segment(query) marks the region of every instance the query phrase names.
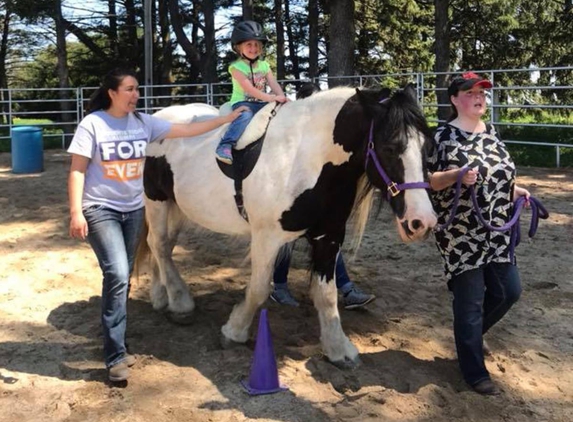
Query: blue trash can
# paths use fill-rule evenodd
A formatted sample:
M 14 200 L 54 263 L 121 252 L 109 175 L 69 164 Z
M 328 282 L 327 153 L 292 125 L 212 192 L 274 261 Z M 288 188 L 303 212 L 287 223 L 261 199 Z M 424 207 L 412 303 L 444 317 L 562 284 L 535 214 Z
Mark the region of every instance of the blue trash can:
M 43 136 L 41 127 L 25 126 L 16 126 L 12 128 L 11 146 L 12 172 L 21 174 L 42 172 L 44 168 L 43 165 Z

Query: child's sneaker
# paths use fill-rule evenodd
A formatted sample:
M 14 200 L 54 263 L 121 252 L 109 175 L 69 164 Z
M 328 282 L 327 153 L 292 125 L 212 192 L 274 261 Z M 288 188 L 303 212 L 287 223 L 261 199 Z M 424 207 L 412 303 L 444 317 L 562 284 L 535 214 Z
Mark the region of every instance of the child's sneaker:
M 344 308 L 350 310 L 362 307 L 370 303 L 376 299 L 375 295 L 365 293 L 352 283 L 350 282 L 341 289 L 343 293 L 343 300 Z M 350 286 L 347 285 L 350 284 Z
M 216 150 L 216 158 L 220 161 L 228 164 L 232 164 L 233 162 L 232 151 L 232 146 L 228 144 L 219 144 Z
M 286 284 L 275 284 L 273 291 L 270 296 L 272 300 L 276 302 L 281 305 L 286 305 L 296 307 L 300 305 L 294 298 L 291 294 Z

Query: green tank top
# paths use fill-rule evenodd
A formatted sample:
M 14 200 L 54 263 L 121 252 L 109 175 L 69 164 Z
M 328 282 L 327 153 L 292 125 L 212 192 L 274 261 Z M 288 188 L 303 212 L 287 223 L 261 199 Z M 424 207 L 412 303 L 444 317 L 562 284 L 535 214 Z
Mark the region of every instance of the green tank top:
M 255 88 L 263 92 L 266 92 L 267 84 L 267 75 L 270 70 L 270 65 L 265 60 L 258 60 L 253 66 L 251 75 L 251 68 L 249 64 L 240 58 L 229 66 L 229 73 L 234 69 L 238 70 L 246 76 L 251 82 Z M 240 85 L 239 82 L 232 78 L 233 91 L 229 103 L 232 105 L 241 101 L 260 101 L 260 100 L 246 94 Z

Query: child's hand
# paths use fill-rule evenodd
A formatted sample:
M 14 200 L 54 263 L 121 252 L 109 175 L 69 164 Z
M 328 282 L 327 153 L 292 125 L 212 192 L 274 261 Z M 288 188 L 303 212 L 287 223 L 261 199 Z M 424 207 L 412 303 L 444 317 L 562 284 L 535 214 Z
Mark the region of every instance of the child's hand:
M 276 95 L 274 99 L 274 101 L 281 103 L 284 103 L 288 101 L 288 98 L 284 95 Z
M 240 114 L 244 111 L 248 110 L 248 107 L 246 106 L 241 106 L 231 112 L 230 114 L 226 116 L 227 118 L 226 122 L 231 122 L 238 118 Z

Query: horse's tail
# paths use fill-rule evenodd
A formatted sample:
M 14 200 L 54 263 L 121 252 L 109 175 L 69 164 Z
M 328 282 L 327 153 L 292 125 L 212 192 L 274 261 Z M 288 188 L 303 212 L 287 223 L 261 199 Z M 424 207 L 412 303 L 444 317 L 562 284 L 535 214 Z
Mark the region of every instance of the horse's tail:
M 374 190 L 366 175 L 364 175 L 358 180 L 357 193 L 353 207 L 351 217 L 353 222 L 352 231 L 351 248 L 354 252 L 356 254 L 364 234 L 372 205 L 372 201 Z
M 145 262 L 150 256 L 150 249 L 147 240 L 149 229 L 146 215 L 143 222 L 143 225 L 139 239 L 134 262 L 134 266 L 132 275 L 134 276 L 136 283 L 139 283 L 139 277 L 142 272 L 142 268 Z

